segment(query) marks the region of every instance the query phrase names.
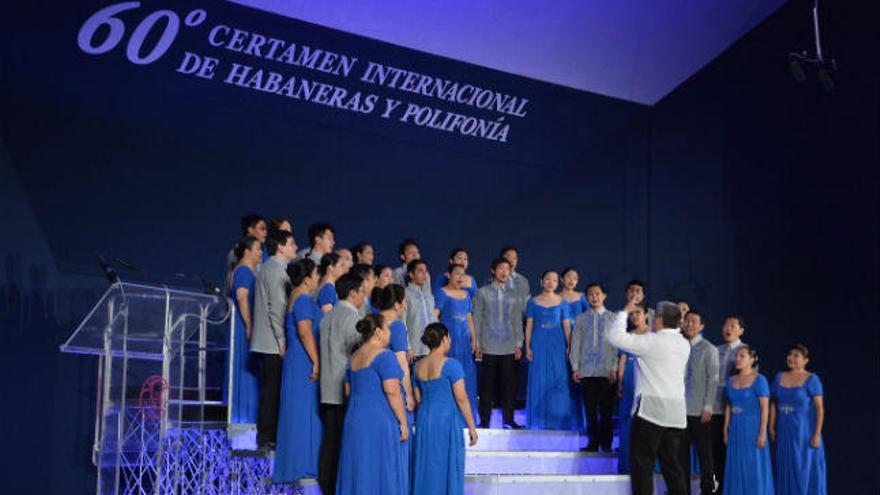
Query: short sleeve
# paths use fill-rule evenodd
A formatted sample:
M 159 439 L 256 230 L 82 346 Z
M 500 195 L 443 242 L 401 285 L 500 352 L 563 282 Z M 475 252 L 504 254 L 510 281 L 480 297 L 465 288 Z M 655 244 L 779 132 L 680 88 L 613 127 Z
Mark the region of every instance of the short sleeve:
M 344 382 L 350 384 L 352 380 L 351 379 L 351 370 L 348 364 L 346 364 L 346 366 L 344 376 Z
M 234 272 L 232 284 L 233 288 L 233 293 L 240 288 L 245 288 L 252 291 L 256 278 L 250 269 L 245 266 L 241 266 Z
M 297 322 L 308 320 L 315 321 L 317 316 L 314 313 L 314 305 L 308 295 L 303 294 L 294 301 L 293 309 L 294 321 Z
M 467 293 L 466 297 L 468 310 L 469 314 L 474 312 L 474 308 L 473 299 L 470 293 Z
M 582 293 L 579 301 L 578 302 L 580 305 L 580 312 L 582 313 L 588 311 L 589 308 L 589 304 L 584 293 Z
M 443 308 L 447 299 L 446 293 L 441 287 L 436 291 L 435 296 L 435 303 L 434 307 L 442 312 L 443 312 Z
M 318 294 L 318 302 L 319 306 L 323 306 L 327 304 L 335 305 L 337 301 L 337 296 L 333 284 L 327 284 L 323 285 Z
M 560 307 L 560 320 L 570 319 L 571 310 L 570 305 L 563 297 Z
M 778 394 L 780 383 L 782 373 L 780 372 L 779 372 L 775 375 L 773 383 L 770 385 L 771 395 L 775 396 L 778 395 Z
M 823 396 L 823 387 L 822 383 L 820 379 L 817 374 L 812 374 L 808 379 L 806 384 L 808 396 L 812 397 Z
M 477 283 L 475 279 L 474 280 L 472 276 L 471 285 L 471 286 L 466 289 L 466 291 L 472 300 L 477 294 L 478 290 L 478 288 Z
M 455 383 L 464 378 L 464 371 L 462 366 L 460 362 L 453 358 L 447 358 L 444 364 L 443 371 L 443 375 L 449 378 L 450 383 Z
M 527 318 L 531 318 L 535 319 L 536 317 L 536 304 L 534 300 L 535 299 L 529 299 L 528 303 L 527 304 L 525 314 Z
M 390 324 L 391 333 L 390 344 L 390 348 L 394 353 L 408 351 L 408 343 L 406 327 L 404 323 L 400 320 L 396 320 Z
M 763 374 L 758 374 L 753 385 L 754 394 L 758 397 L 769 397 L 769 388 L 768 383 L 766 379 Z
M 381 351 L 374 359 L 373 366 L 379 375 L 382 381 L 392 379 L 403 379 L 404 374 L 397 359 L 391 351 Z

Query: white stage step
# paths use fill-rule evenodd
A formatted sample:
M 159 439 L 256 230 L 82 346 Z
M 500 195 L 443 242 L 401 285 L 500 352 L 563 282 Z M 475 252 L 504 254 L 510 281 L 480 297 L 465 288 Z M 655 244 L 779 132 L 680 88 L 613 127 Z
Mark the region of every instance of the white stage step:
M 577 452 L 517 451 L 467 451 L 466 456 L 465 470 L 467 475 L 496 474 L 524 474 L 570 475 L 577 474 L 604 475 L 617 474 L 617 456 L 612 454 Z
M 631 495 L 631 489 L 629 475 L 467 475 L 465 479 L 465 495 L 541 495 L 545 494 L 562 495 Z M 306 479 L 301 484 L 305 495 L 321 495 L 316 480 Z M 654 479 L 654 494 L 662 494 L 667 491 L 661 476 L 657 474 Z M 692 483 L 692 493 L 699 493 L 699 480 L 695 479 Z
M 506 430 L 494 429 L 478 429 L 478 442 L 476 446 L 467 448 L 472 451 L 553 451 L 576 452 L 587 443 L 586 435 L 582 437 L 579 433 L 570 431 L 534 430 Z M 468 437 L 466 429 L 463 434 L 467 443 Z
M 629 495 L 631 491 L 629 475 L 617 475 L 617 453 L 586 453 L 578 450 L 588 442 L 585 434 L 569 431 L 514 430 L 500 429 L 500 416 L 497 410 L 492 419 L 492 429 L 478 429 L 479 441 L 477 445 L 466 449 L 465 478 L 465 493 L 469 495 L 534 495 L 543 494 L 566 495 Z M 233 426 L 229 431 L 233 446 L 247 450 L 255 442 L 253 426 Z M 301 482 L 305 494 L 321 495 L 316 481 L 309 479 Z M 655 494 L 665 494 L 665 484 L 658 474 L 655 478 Z M 692 483 L 694 493 L 699 493 L 699 479 L 693 478 Z M 463 439 L 467 441 L 467 431 L 463 430 Z
M 538 430 L 508 430 L 491 428 L 493 429 L 478 429 L 478 444 L 473 447 L 465 447 L 470 451 L 518 451 L 577 452 L 583 446 L 587 444 L 587 437 L 576 432 L 568 431 Z M 254 424 L 235 424 L 229 426 L 227 430 L 233 450 L 238 451 L 256 450 L 256 429 Z M 463 430 L 463 437 L 467 446 L 469 438 L 467 430 Z

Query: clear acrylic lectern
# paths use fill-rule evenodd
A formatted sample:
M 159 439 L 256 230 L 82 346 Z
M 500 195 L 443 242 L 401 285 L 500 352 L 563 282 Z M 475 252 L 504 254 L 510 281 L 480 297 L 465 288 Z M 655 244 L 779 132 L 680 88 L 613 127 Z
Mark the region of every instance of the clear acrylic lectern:
M 226 422 L 226 410 L 223 403 L 227 342 L 234 309 L 225 297 L 164 287 L 117 282 L 110 287 L 61 348 L 63 352 L 97 355 L 99 360 L 93 460 L 98 469 L 97 494 L 223 493 L 215 458 L 222 456 L 222 436 Z

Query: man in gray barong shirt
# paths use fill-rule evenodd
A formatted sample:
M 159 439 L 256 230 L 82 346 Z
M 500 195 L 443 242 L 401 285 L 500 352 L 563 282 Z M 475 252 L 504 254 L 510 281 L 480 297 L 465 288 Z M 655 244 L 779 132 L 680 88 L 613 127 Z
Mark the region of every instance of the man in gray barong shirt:
M 310 247 L 301 251 L 298 255 L 299 259 L 309 258 L 318 266 L 320 266 L 322 257 L 326 254 L 333 252 L 335 244 L 335 231 L 332 225 L 325 223 L 316 223 L 309 226 L 308 232 Z
M 395 283 L 405 287 L 408 282 L 408 266 L 412 261 L 421 259 L 420 252 L 420 248 L 417 241 L 411 237 L 402 241 L 398 247 L 399 257 L 402 263 L 400 266 L 392 270 L 392 276 Z M 432 294 L 431 279 L 429 272 L 427 276 L 427 281 L 424 287 L 427 292 Z
M 580 384 L 586 417 L 589 442 L 583 451 L 597 451 L 601 449 L 610 453 L 613 439 L 613 426 L 612 419 L 616 378 L 617 352 L 606 338 L 616 317 L 611 311 L 606 310 L 604 303 L 608 295 L 603 286 L 597 283 L 590 283 L 585 290 L 587 299 L 590 305 L 589 310 L 577 316 L 571 334 L 570 359 L 573 381 Z
M 474 316 L 477 347 L 477 358 L 482 357 L 483 370 L 479 404 L 480 428 L 488 428 L 497 384 L 501 386 L 501 398 L 503 425 L 504 429 L 522 429 L 514 420 L 514 404 L 516 388 L 516 360 L 520 360 L 523 337 L 523 326 L 518 297 L 513 288 L 507 284 L 511 269 L 510 261 L 499 257 L 491 263 L 492 282 L 479 288 L 474 299 Z
M 406 298 L 407 302 L 404 318 L 412 361 L 426 356 L 429 352 L 429 348 L 421 341 L 426 326 L 437 321 L 434 305 L 435 301 L 429 287 L 428 267 L 426 262 L 420 259 L 411 260 L 407 268 L 409 283 L 406 287 Z
M 701 335 L 704 328 L 703 316 L 696 310 L 691 308 L 686 315 L 682 327 L 682 333 L 691 346 L 685 377 L 685 391 L 687 418 L 686 434 L 681 445 L 681 462 L 686 474 L 690 472 L 690 445 L 695 445 L 699 459 L 701 480 L 701 494 L 715 494 L 718 486 L 715 479 L 712 445 L 711 419 L 716 396 L 719 371 L 719 358 L 717 349 Z M 688 494 L 690 494 L 690 485 L 688 484 Z
M 260 366 L 260 392 L 257 431 L 257 442 L 261 449 L 273 449 L 275 443 L 281 390 L 282 360 L 286 351 L 285 320 L 287 304 L 286 292 L 289 279 L 286 270 L 288 263 L 295 258 L 297 246 L 291 232 L 274 230 L 268 235 L 267 247 L 270 258 L 263 266 L 256 278 L 253 317 L 253 329 L 249 350 L 257 355 Z
M 318 477 L 322 494 L 332 495 L 335 490 L 345 413 L 344 380 L 346 366 L 354 350 L 361 340 L 355 326 L 360 319 L 359 311 L 365 302 L 366 297 L 363 278 L 353 273 L 347 273 L 336 282 L 336 290 L 339 301 L 323 318 L 320 324 L 320 397 L 323 434 L 319 457 Z
M 518 261 L 518 250 L 513 246 L 507 246 L 500 249 L 499 257 L 508 261 L 510 265 L 510 275 L 506 284 L 512 289 L 516 297 L 517 310 L 523 320 L 527 303 L 531 296 L 529 283 L 528 279 L 517 271 Z

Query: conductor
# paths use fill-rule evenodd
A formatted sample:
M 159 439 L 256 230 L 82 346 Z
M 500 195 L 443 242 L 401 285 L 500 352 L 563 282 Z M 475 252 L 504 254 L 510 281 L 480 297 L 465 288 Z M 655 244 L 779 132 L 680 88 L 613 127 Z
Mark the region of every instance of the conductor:
M 634 309 L 634 303 L 630 302 L 616 317 L 607 337 L 608 342 L 614 346 L 637 356 L 636 383 L 630 441 L 630 458 L 632 495 L 653 495 L 653 469 L 658 456 L 662 473 L 670 495 L 683 495 L 687 493 L 687 477 L 679 461 L 679 449 L 687 427 L 685 392 L 685 373 L 690 350 L 689 342 L 682 337 L 679 327 L 682 316 L 677 304 L 665 300 L 657 305 L 655 323 L 656 332 L 641 334 L 632 334 L 625 331 L 628 313 Z

